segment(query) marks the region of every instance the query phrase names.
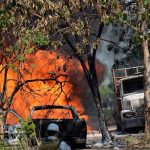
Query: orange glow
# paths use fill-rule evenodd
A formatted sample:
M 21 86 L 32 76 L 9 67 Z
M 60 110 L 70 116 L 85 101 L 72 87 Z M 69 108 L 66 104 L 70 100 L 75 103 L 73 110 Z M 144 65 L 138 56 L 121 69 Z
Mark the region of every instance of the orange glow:
M 80 98 L 73 93 L 73 86 L 74 86 L 71 81 L 72 79 L 69 77 L 60 77 L 59 76 L 58 81 L 62 82 L 62 86 L 63 92 L 61 92 L 60 84 L 56 84 L 56 81 L 34 82 L 32 82 L 27 84 L 15 95 L 12 106 L 11 108 L 15 110 L 21 116 L 25 119 L 27 120 L 28 118 L 30 109 L 34 106 L 41 105 L 53 105 L 51 104 L 60 105 L 72 105 L 76 107 L 77 111 L 81 113 L 82 115 L 84 111 Z M 28 80 L 40 78 L 40 79 L 49 78 L 50 78 L 53 73 L 57 75 L 62 74 L 68 75 L 68 74 L 72 75 L 75 73 L 73 68 L 74 64 L 74 63 L 78 63 L 77 61 L 73 60 L 66 60 L 64 56 L 60 55 L 58 59 L 58 54 L 54 52 L 49 52 L 40 50 L 34 54 L 30 55 L 28 55 L 25 62 L 21 66 L 21 73 L 23 77 L 23 80 Z M 17 78 L 17 73 L 16 73 L 11 70 L 9 70 L 8 77 L 9 81 L 7 86 L 9 90 L 8 95 L 10 96 L 14 88 L 15 84 L 14 80 Z M 79 67 L 75 69 L 79 70 L 78 71 L 82 72 L 81 67 Z M 7 119 L 7 123 L 11 123 L 10 122 L 11 119 Z M 1 78 L 3 81 L 3 74 L 1 74 Z M 72 100 L 71 95 L 74 95 Z M 67 98 L 69 98 L 68 102 L 67 103 Z M 74 75 L 73 78 L 77 78 Z M 2 84 L 0 88 L 2 89 Z M 79 64 L 76 66 L 80 66 Z M 8 118 L 12 118 L 10 117 L 8 116 Z
M 87 85 L 80 85 L 83 79 L 84 75 L 82 68 L 80 64 L 77 60 L 70 58 L 64 55 L 58 53 L 54 51 L 46 51 L 38 50 L 35 54 L 31 54 L 26 57 L 26 61 L 19 66 L 21 71 L 20 71 L 23 78 L 19 79 L 18 72 L 14 72 L 10 69 L 8 73 L 8 81 L 7 86 L 8 96 L 10 96 L 16 84 L 15 80 L 18 79 L 22 82 L 26 80 L 37 79 L 51 78 L 53 76 L 57 76 L 61 74 L 68 76 L 66 77 L 58 77 L 58 81 L 63 83 L 61 85 L 55 81 L 49 81 L 41 82 L 43 81 L 32 82 L 24 85 L 14 97 L 11 109 L 14 109 L 20 116 L 26 120 L 28 119 L 30 110 L 33 106 L 44 105 L 73 105 L 76 109 L 78 113 L 80 118 L 85 118 L 86 122 L 90 118 L 84 114 L 84 110 L 81 98 L 81 93 L 83 93 Z M 7 123 L 12 124 L 17 124 L 18 122 L 16 118 L 9 114 L 7 118 Z M 34 118 L 40 118 L 45 116 L 45 113 L 37 113 Z M 4 70 L 0 75 L 1 84 L 3 82 L 3 78 Z M 0 84 L 0 90 L 2 91 L 3 86 L 4 85 Z M 59 112 L 55 117 L 61 118 Z M 92 130 L 92 127 L 88 127 L 89 130 Z
M 45 117 L 43 118 L 54 119 L 72 119 L 73 118 L 72 114 L 70 110 L 62 109 L 53 109 L 49 110 L 45 110 L 35 111 L 32 116 L 33 119 L 39 119 Z

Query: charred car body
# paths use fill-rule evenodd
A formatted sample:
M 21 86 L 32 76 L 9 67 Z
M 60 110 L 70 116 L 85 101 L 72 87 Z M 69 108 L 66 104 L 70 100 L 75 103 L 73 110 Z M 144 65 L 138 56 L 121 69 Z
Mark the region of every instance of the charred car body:
M 123 132 L 133 128 L 141 128 L 141 130 L 144 126 L 145 119 L 144 118 L 144 87 L 143 66 L 139 66 L 130 68 L 113 69 L 112 71 L 114 86 L 114 90 L 116 95 L 115 108 L 115 118 L 117 126 L 117 128 Z
M 35 129 L 37 138 L 39 141 L 44 138 L 46 137 L 47 127 L 50 123 L 55 123 L 59 126 L 60 130 L 60 139 L 64 140 L 65 141 L 71 146 L 74 148 L 74 147 L 78 146 L 82 147 L 86 147 L 87 128 L 85 120 L 79 118 L 77 113 L 75 109 L 71 106 L 61 106 L 48 105 L 44 106 L 36 106 L 32 108 L 30 115 L 31 118 L 36 127 Z M 39 115 L 42 114 L 42 116 Z M 38 117 L 33 117 L 36 116 Z M 39 110 L 39 114 L 38 112 Z

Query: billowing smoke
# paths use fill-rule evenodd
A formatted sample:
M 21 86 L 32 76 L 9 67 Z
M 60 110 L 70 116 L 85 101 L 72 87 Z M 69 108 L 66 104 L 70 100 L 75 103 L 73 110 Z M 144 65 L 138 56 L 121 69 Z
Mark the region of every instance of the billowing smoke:
M 103 30 L 101 38 L 101 42 L 100 47 L 97 54 L 97 58 L 105 67 L 105 73 L 103 83 L 104 85 L 108 85 L 110 82 L 111 74 L 111 70 L 112 66 L 115 62 L 115 60 L 121 60 L 121 59 L 126 57 L 126 56 L 123 52 L 124 48 L 127 47 L 127 42 L 125 41 L 119 41 L 122 39 L 120 39 L 122 35 L 121 34 L 123 33 L 123 29 L 119 27 L 115 27 L 112 25 L 107 25 L 109 26 L 105 26 L 104 30 Z M 109 48 L 111 45 L 113 50 L 109 50 Z

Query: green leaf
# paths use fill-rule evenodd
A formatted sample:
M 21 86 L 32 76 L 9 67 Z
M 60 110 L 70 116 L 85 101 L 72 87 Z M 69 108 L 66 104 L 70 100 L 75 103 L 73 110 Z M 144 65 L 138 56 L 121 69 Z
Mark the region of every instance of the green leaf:
M 28 55 L 29 54 L 30 54 L 34 52 L 34 48 L 30 48 L 26 51 Z
M 122 18 L 123 21 L 126 21 L 128 17 L 126 13 L 123 13 Z
M 35 36 L 34 38 L 34 42 L 38 44 L 39 46 L 43 46 L 44 44 L 44 46 L 49 44 L 48 40 L 47 39 L 42 32 L 38 32 Z
M 20 120 L 20 122 L 21 126 L 18 128 L 18 132 L 19 132 L 21 137 L 20 138 L 24 137 L 25 134 L 28 138 L 32 137 L 35 137 L 35 124 L 34 123 L 30 121 L 31 122 L 28 122 L 24 120 Z
M 1 99 L 2 103 L 5 103 L 7 99 L 2 99 L 2 101 Z
M 9 63 L 8 66 L 11 70 L 15 72 L 17 69 L 17 65 L 16 67 L 13 63 Z
M 148 0 L 143 0 L 143 2 L 145 6 L 149 5 L 150 1 Z
M 19 60 L 20 62 L 24 62 L 25 58 L 23 55 L 18 55 L 16 56 L 17 60 Z
M 112 89 L 106 86 L 102 85 L 99 90 L 100 90 L 102 98 L 103 97 L 108 97 L 113 95 L 113 93 Z
M 63 13 L 64 17 L 67 17 L 65 18 L 69 17 L 70 13 L 67 6 L 64 6 L 63 9 Z

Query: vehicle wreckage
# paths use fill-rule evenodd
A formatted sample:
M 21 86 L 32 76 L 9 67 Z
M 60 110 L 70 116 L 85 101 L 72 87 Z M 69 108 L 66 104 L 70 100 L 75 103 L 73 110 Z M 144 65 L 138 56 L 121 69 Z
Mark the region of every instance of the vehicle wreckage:
M 75 147 L 82 147 L 82 148 L 86 147 L 87 128 L 86 123 L 84 119 L 80 119 L 74 107 L 70 106 L 61 106 L 48 105 L 44 106 L 37 106 L 33 107 L 30 114 L 30 118 L 31 118 L 36 127 L 35 129 L 37 138 L 39 141 L 46 136 L 47 128 L 47 126 L 51 123 L 55 123 L 59 126 L 60 130 L 60 139 L 61 139 L 67 142 L 70 146 Z M 53 118 L 51 115 L 49 119 L 48 116 L 42 116 L 42 118 L 38 118 L 40 117 L 34 118 L 34 113 L 37 111 L 45 111 L 43 110 L 48 110 L 47 113 L 49 113 L 53 114 Z M 60 114 L 58 118 L 54 116 L 56 110 L 60 110 L 58 111 L 61 112 L 61 117 Z
M 37 140 L 39 141 L 46 137 L 47 127 L 50 123 L 54 123 L 58 125 L 60 129 L 60 136 L 59 138 L 65 141 L 72 147 L 78 147 L 85 148 L 86 146 L 87 130 L 87 126 L 85 120 L 81 118 L 81 120 L 79 117 L 76 110 L 71 106 L 59 106 L 49 105 L 45 105 L 43 106 L 35 106 L 31 109 L 30 114 L 31 121 L 35 124 L 35 128 L 36 136 Z M 15 145 L 18 144 L 19 140 L 19 134 L 17 131 L 18 126 L 19 128 L 19 124 L 15 125 L 7 124 L 5 124 L 4 133 L 4 140 L 5 144 L 11 145 Z M 12 111 L 9 113 L 12 113 L 20 119 L 20 117 L 16 112 Z M 35 139 L 33 139 L 32 146 L 36 146 L 37 142 L 36 144 Z M 57 111 L 59 112 L 59 117 L 58 115 Z M 38 115 L 34 115 L 37 113 L 38 111 Z
M 115 105 L 115 113 L 114 115 L 116 122 L 118 130 L 121 130 L 122 132 L 123 133 L 130 130 L 131 129 L 140 129 L 144 130 L 145 121 L 144 116 L 144 79 L 143 74 L 144 70 L 143 66 L 136 66 L 136 67 L 112 69 L 112 74 L 114 86 L 114 91 L 116 96 Z

